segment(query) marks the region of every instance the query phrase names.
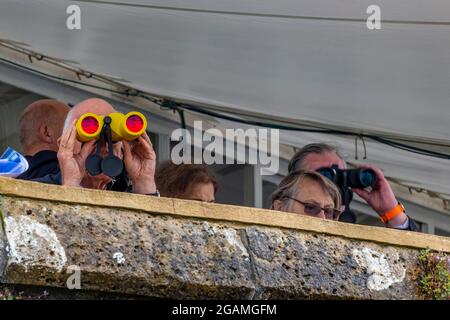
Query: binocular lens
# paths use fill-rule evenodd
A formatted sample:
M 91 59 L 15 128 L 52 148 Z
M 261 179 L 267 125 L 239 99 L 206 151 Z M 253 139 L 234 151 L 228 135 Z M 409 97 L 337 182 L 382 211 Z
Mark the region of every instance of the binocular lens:
M 377 181 L 377 177 L 375 172 L 371 169 L 364 169 L 360 168 L 356 169 L 348 169 L 344 170 L 336 168 L 325 168 L 327 167 L 318 169 L 319 173 L 335 183 L 337 185 L 341 187 L 348 188 L 364 188 L 371 187 L 375 185 Z
M 376 176 L 375 172 L 372 170 L 365 169 L 360 171 L 360 177 L 361 185 L 365 187 L 367 187 L 375 185 L 377 177 Z
M 76 126 L 77 130 L 77 139 L 82 142 L 87 142 L 94 139 L 99 139 L 101 136 L 104 128 L 110 128 L 112 142 L 123 140 L 131 141 L 136 139 L 144 133 L 147 126 L 147 122 L 145 116 L 138 112 L 130 112 L 125 115 L 118 112 L 114 112 L 107 115 L 97 115 L 93 113 L 86 113 L 81 116 L 77 122 Z
M 143 129 L 144 125 L 144 122 L 142 118 L 137 115 L 132 115 L 126 119 L 126 125 L 127 129 L 134 133 L 139 132 Z
M 85 133 L 92 134 L 94 133 L 98 130 L 99 126 L 99 123 L 97 119 L 93 117 L 89 116 L 83 119 L 81 123 L 81 126 Z
M 363 188 L 372 187 L 376 184 L 377 180 L 377 177 L 375 172 L 371 169 L 350 169 L 352 170 L 347 170 L 347 183 L 349 187 L 356 188 Z

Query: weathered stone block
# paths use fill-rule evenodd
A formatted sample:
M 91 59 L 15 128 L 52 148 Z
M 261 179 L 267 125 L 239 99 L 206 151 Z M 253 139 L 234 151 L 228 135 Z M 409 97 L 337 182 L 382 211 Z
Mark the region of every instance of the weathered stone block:
M 61 204 L 21 199 L 4 198 L 3 207 L 10 250 L 8 262 L 4 271 L 4 281 L 12 283 L 54 286 L 65 286 L 68 266 L 75 265 L 81 269 L 81 284 L 83 289 L 102 290 L 159 297 L 188 298 L 249 298 L 254 290 L 250 277 L 250 262 L 248 254 L 240 239 L 239 233 L 234 229 L 205 221 L 178 220 L 165 216 L 152 216 L 146 213 L 121 210 L 112 211 L 108 208 Z
M 414 250 L 390 247 L 339 238 L 330 236 L 326 237 L 311 233 L 300 233 L 287 230 L 279 230 L 257 227 L 250 227 L 246 229 L 256 272 L 257 283 L 260 288 L 257 297 L 262 298 L 327 298 L 337 297 L 342 298 L 357 298 L 370 299 L 377 298 L 408 299 L 417 298 L 417 292 L 414 282 L 414 272 L 417 260 Z
M 436 251 L 450 252 L 450 238 L 341 223 L 274 211 L 100 191 L 52 186 L 0 178 L 0 208 L 2 227 L 0 231 L 0 282 L 14 288 L 21 285 L 27 288 L 53 288 L 59 298 L 66 289 L 68 297 L 99 297 L 103 291 L 106 297 L 149 297 L 195 299 L 203 298 L 226 299 L 325 299 L 420 299 L 416 276 L 419 252 L 427 246 Z M 81 291 L 77 294 L 67 290 L 67 281 L 77 275 L 77 269 L 80 273 Z

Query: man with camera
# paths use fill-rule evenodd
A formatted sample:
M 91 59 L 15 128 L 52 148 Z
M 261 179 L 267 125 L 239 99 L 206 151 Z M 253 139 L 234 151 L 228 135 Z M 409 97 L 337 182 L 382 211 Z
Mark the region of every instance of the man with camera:
M 371 165 L 361 165 L 359 170 L 346 170 L 346 164 L 335 147 L 331 145 L 323 143 L 313 143 L 305 146 L 296 153 L 291 160 L 288 168 L 290 172 L 306 170 L 319 172 L 326 176 L 335 182 L 340 189 L 342 194 L 345 213 L 352 215 L 348 205 L 352 198 L 352 192 L 357 194 L 368 203 L 379 216 L 382 221 L 387 227 L 404 230 L 418 231 L 418 228 L 414 221 L 406 215 L 403 205 L 398 202 L 391 188 L 382 171 L 378 168 Z M 362 181 L 355 183 L 355 176 L 368 182 Z M 365 189 L 366 186 L 370 186 L 370 190 Z
M 126 171 L 126 175 L 132 187 L 131 192 L 150 195 L 158 195 L 155 183 L 156 156 L 151 142 L 145 131 L 134 141 L 111 141 L 111 131 L 102 132 L 110 127 L 104 124 L 111 121 L 110 115 L 116 112 L 112 106 L 104 100 L 94 98 L 83 101 L 71 109 L 66 119 L 62 136 L 58 141 L 59 148 L 57 155 L 60 169 L 60 173 L 33 180 L 39 182 L 95 189 L 107 189 L 114 177 L 122 173 L 123 165 Z M 88 112 L 105 119 L 103 123 L 96 123 L 97 127 L 103 134 L 99 137 L 93 138 L 88 141 L 80 141 L 79 133 L 77 133 L 77 120 Z

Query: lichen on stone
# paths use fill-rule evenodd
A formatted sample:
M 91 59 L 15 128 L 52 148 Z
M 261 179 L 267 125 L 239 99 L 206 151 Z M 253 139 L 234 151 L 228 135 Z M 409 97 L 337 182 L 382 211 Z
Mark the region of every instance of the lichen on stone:
M 5 220 L 5 233 L 8 240 L 8 253 L 9 259 L 8 264 L 20 264 L 24 266 L 26 271 L 31 266 L 40 264 L 43 260 L 60 272 L 65 265 L 67 260 L 65 252 L 54 231 L 46 225 L 37 222 L 26 216 L 20 216 L 15 219 L 14 217 L 7 217 Z
M 353 256 L 359 265 L 365 268 L 369 275 L 367 282 L 367 286 L 369 290 L 376 291 L 384 290 L 388 288 L 393 284 L 402 282 L 405 277 L 405 269 L 401 267 L 397 267 L 398 271 L 391 266 L 386 258 L 385 254 L 376 251 L 366 247 L 362 248 L 363 249 L 355 248 L 352 252 Z
M 433 252 L 428 248 L 423 250 L 419 253 L 418 260 L 419 264 L 418 283 L 421 294 L 427 299 L 442 300 L 450 300 L 450 258 L 444 253 L 439 253 Z

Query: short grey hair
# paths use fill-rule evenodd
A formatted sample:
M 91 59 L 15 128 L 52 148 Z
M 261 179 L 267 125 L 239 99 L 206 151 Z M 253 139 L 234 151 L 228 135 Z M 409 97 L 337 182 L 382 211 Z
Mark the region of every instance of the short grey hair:
M 306 145 L 295 153 L 295 154 L 290 161 L 288 167 L 288 172 L 293 172 L 301 170 L 304 170 L 304 161 L 306 157 L 310 154 L 319 154 L 328 153 L 332 152 L 337 154 L 341 159 L 343 159 L 337 147 L 331 144 L 325 143 L 313 143 Z
M 19 134 L 19 139 L 22 147 L 22 151 L 27 155 L 31 148 L 36 147 L 40 142 L 38 137 L 39 129 L 42 124 L 46 124 L 52 128 L 59 137 L 63 133 L 58 131 L 62 129 L 61 123 L 64 117 L 70 111 L 69 106 L 57 100 L 51 99 L 41 99 L 36 101 L 35 101 L 26 107 L 20 116 L 18 124 Z

